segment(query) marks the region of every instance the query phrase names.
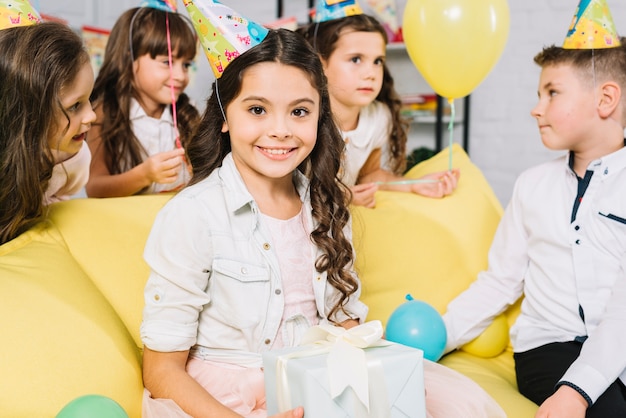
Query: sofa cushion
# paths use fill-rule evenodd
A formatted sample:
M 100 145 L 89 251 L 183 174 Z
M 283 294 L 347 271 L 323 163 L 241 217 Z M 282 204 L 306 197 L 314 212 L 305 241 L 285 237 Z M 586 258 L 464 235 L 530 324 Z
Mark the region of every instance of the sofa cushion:
M 448 303 L 475 280 L 477 273 L 486 267 L 488 250 L 502 213 L 502 207 L 481 172 L 471 161 L 461 147 L 454 145 L 453 150 L 453 166 L 460 169 L 461 174 L 457 189 L 453 194 L 442 199 L 433 199 L 410 193 L 379 191 L 376 196 L 377 201 L 376 208 L 352 207 L 354 243 L 357 254 L 356 267 L 363 284 L 363 300 L 370 308 L 369 319 L 379 319 L 385 323 L 395 308 L 405 301 L 405 295 L 410 293 L 415 299 L 426 301 L 435 307 L 440 313 L 444 312 Z M 406 176 L 410 178 L 416 178 L 431 172 L 446 170 L 448 166 L 448 149 L 417 165 Z
M 144 302 L 143 292 L 149 273 L 149 268 L 143 259 L 143 252 L 146 240 L 157 212 L 172 195 L 168 194 L 101 199 L 76 199 L 52 205 L 50 217 L 50 221 L 57 225 L 73 257 L 112 306 L 125 325 L 138 347 L 142 348 L 139 332 Z
M 472 379 L 490 394 L 506 412 L 508 418 L 533 418 L 536 414 L 538 406 L 520 394 L 517 388 L 515 377 L 513 356 L 511 351 L 507 349 L 501 354 L 492 358 L 482 358 L 463 351 L 457 351 L 444 357 L 440 362 Z
M 139 352 L 126 328 L 111 306 L 72 257 L 58 231 L 49 224 L 41 224 L 0 247 L 0 328 L 3 332 L 2 357 L 2 378 L 0 382 L 0 408 L 11 417 L 53 417 L 69 402 L 78 396 L 93 393 L 111 397 L 123 406 L 131 416 L 140 416 L 142 385 Z
M 393 311 L 404 302 L 406 294 L 427 302 L 443 314 L 448 303 L 472 283 L 480 271 L 487 267 L 487 254 L 494 234 L 502 214 L 502 207 L 481 172 L 471 161 L 461 147 L 454 145 L 452 155 L 453 167 L 460 169 L 461 174 L 457 189 L 453 194 L 442 199 L 432 199 L 408 193 L 378 191 L 376 208 L 353 207 L 353 239 L 357 255 L 356 267 L 362 281 L 362 299 L 370 308 L 368 319 L 378 319 L 385 323 Z M 512 353 L 509 346 L 508 329 L 509 320 L 513 320 L 517 312 L 514 308 L 497 318 L 485 332 L 460 350 L 445 356 L 440 362 L 470 377 L 490 393 L 505 410 L 509 418 L 532 418 L 538 407 L 517 391 Z M 409 170 L 407 177 L 418 178 L 425 174 L 448 169 L 449 154 L 447 149 Z

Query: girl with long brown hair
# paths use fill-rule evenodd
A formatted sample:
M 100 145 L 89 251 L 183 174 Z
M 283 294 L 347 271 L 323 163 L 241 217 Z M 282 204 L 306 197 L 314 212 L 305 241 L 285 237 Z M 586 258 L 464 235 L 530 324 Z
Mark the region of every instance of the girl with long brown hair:
M 261 353 L 266 350 L 297 345 L 304 331 L 324 320 L 349 328 L 365 318 L 368 309 L 359 301 L 360 283 L 354 272 L 346 189 L 337 177 L 344 144 L 331 114 L 326 82 L 319 59 L 301 36 L 285 29 L 270 32 L 264 40 L 232 61 L 215 84 L 202 121 L 187 150 L 195 174 L 190 184 L 169 201 L 156 219 L 145 250 L 145 259 L 152 270 L 145 291 L 145 306 L 141 334 L 144 345 L 144 384 L 153 397 L 144 397 L 144 416 L 231 416 L 262 417 L 266 415 Z M 302 417 L 301 408 L 280 416 Z M 170 398 L 167 403 L 157 398 Z
M 86 190 L 89 197 L 104 197 L 125 196 L 143 193 L 154 193 L 178 190 L 187 183 L 190 177 L 188 168 L 185 163 L 184 151 L 194 127 L 199 120 L 199 114 L 184 91 L 189 82 L 189 69 L 196 54 L 196 37 L 190 23 L 182 15 L 150 7 L 141 7 L 128 10 L 119 17 L 111 32 L 106 48 L 103 64 L 97 77 L 93 93 L 91 98 L 98 118 L 87 140 L 92 153 L 90 177 Z M 172 58 L 171 67 L 168 55 L 168 42 L 171 48 Z M 172 96 L 176 99 L 173 105 Z
M 458 170 L 428 174 L 426 182 L 404 184 L 401 175 L 406 167 L 406 150 L 408 123 L 400 115 L 401 100 L 394 86 L 394 80 L 385 62 L 387 38 L 386 31 L 377 19 L 366 14 L 356 14 L 337 19 L 313 23 L 299 30 L 320 55 L 328 81 L 333 112 L 346 142 L 346 151 L 341 179 L 352 189 L 352 204 L 370 207 L 375 207 L 374 193 L 379 189 L 413 192 L 424 196 L 439 198 L 451 193 L 457 186 Z
M 85 136 L 95 118 L 89 99 L 94 81 L 93 70 L 87 53 L 79 36 L 65 25 L 51 22 L 0 30 L 0 170 L 2 178 L 0 182 L 0 245 L 12 240 L 46 217 L 47 204 L 66 199 L 79 192 L 86 183 L 89 171 L 90 154 L 85 142 Z

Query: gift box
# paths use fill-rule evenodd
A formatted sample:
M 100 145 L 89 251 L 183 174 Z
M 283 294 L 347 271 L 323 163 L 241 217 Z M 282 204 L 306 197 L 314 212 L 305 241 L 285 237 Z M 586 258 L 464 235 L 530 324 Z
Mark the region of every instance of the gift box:
M 355 347 L 341 339 L 337 342 L 307 344 L 292 348 L 270 351 L 263 354 L 267 409 L 269 416 L 303 405 L 306 417 L 341 418 L 387 418 L 422 418 L 426 416 L 423 370 L 423 352 L 417 349 L 381 340 L 365 348 Z M 341 350 L 345 356 L 337 355 Z

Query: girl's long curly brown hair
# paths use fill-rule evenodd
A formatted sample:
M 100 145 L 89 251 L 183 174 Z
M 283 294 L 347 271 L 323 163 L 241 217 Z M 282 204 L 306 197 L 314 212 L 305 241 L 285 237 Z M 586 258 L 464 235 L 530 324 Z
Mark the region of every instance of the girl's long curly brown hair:
M 322 59 L 327 60 L 336 48 L 336 44 L 342 34 L 346 32 L 378 32 L 387 44 L 388 38 L 385 29 L 377 19 L 366 14 L 359 14 L 317 23 L 313 23 L 297 30 L 304 36 L 320 55 Z M 402 103 L 399 95 L 395 89 L 394 80 L 385 62 L 383 69 L 383 81 L 381 90 L 376 99 L 389 107 L 392 118 L 392 126 L 388 141 L 389 149 L 389 158 L 388 165 L 395 174 L 402 174 L 406 167 L 406 147 L 409 124 L 401 115 L 401 109 Z
M 43 198 L 52 174 L 54 160 L 49 147 L 49 138 L 64 127 L 58 125 L 59 116 L 65 115 L 69 128 L 69 119 L 60 101 L 60 94 L 63 88 L 72 85 L 79 71 L 91 60 L 79 36 L 65 25 L 51 22 L 0 30 L 0 113 L 0 170 L 2 177 L 0 184 L 0 245 L 16 237 L 44 218 L 47 213 Z
M 349 194 L 337 176 L 344 147 L 341 134 L 333 120 L 325 75 L 318 56 L 300 35 L 288 30 L 271 30 L 261 43 L 247 51 L 231 62 L 217 82 L 217 90 L 215 82 L 200 125 L 187 150 L 194 174 L 190 184 L 198 183 L 221 165 L 223 158 L 231 151 L 230 134 L 220 132 L 223 124 L 222 113 L 239 94 L 246 69 L 258 63 L 275 62 L 298 68 L 308 75 L 309 81 L 320 94 L 320 112 L 317 141 L 312 151 L 298 169 L 310 179 L 310 194 L 312 206 L 312 216 L 319 223 L 311 235 L 312 240 L 322 251 L 323 255 L 316 260 L 316 269 L 320 272 L 326 271 L 329 283 L 342 295 L 327 315 L 330 320 L 342 309 L 349 297 L 358 290 L 359 281 L 351 272 L 353 261 L 353 251 L 351 243 L 344 233 L 344 229 L 350 220 L 347 198 Z
M 150 7 L 131 8 L 119 17 L 112 29 L 105 51 L 104 60 L 95 82 L 91 100 L 95 107 L 102 107 L 103 120 L 98 122 L 101 126 L 102 145 L 106 156 L 106 164 L 110 174 L 119 174 L 143 162 L 143 147 L 132 131 L 129 115 L 131 98 L 135 95 L 133 84 L 133 60 L 147 54 L 154 58 L 159 55 L 168 55 L 168 48 L 166 16 L 167 12 Z M 177 12 L 168 14 L 172 51 L 177 53 L 177 57 L 191 60 L 196 56 L 197 46 L 195 34 L 190 22 Z M 176 102 L 177 120 L 181 141 L 185 146 L 200 118 L 198 110 L 191 104 L 188 96 L 182 93 Z

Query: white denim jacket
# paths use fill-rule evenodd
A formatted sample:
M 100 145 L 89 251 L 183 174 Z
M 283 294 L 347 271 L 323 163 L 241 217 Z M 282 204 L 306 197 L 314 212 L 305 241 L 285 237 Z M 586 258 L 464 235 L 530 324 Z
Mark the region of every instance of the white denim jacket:
M 230 154 L 223 160 L 223 165 L 204 180 L 181 191 L 169 201 L 157 216 L 145 248 L 144 257 L 151 269 L 145 292 L 145 304 L 141 335 L 143 343 L 152 350 L 166 352 L 189 350 L 196 345 L 202 346 L 203 357 L 210 360 L 260 368 L 261 362 L 260 353 L 271 348 L 278 331 L 284 307 L 279 264 L 272 245 L 270 232 L 266 230 L 256 204 L 246 187 Z M 325 273 L 318 273 L 313 269 L 311 280 L 321 321 L 327 320 L 326 315 L 339 297 L 338 291 L 328 284 Z M 360 288 L 344 307 L 350 316 L 365 321 L 367 307 L 358 300 Z M 311 211 L 307 179 L 298 172 L 294 179 L 306 210 Z M 340 322 L 349 318 L 341 312 L 335 319 Z

